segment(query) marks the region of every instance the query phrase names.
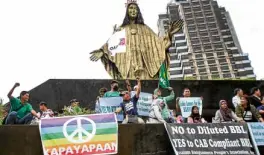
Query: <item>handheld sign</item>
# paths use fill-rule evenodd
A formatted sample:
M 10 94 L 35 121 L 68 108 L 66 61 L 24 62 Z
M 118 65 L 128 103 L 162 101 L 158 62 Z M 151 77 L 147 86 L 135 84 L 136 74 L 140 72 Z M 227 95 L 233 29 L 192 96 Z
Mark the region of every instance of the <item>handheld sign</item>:
M 123 101 L 121 97 L 111 97 L 109 98 L 100 98 L 98 102 L 96 104 L 96 112 L 99 113 L 113 113 L 117 110 L 116 109 L 120 107 L 120 103 Z M 117 120 L 119 121 L 123 121 L 123 113 L 119 113 L 118 115 L 117 113 Z
M 179 101 L 179 105 L 181 110 L 182 116 L 182 117 L 186 118 L 190 116 L 192 107 L 195 106 L 197 106 L 199 109 L 199 113 L 202 114 L 202 101 L 200 97 L 189 97 L 187 98 L 180 98 Z
M 143 92 L 141 92 L 137 103 L 137 110 L 139 115 L 142 116 L 149 116 L 149 112 L 151 108 L 152 100 L 153 102 L 152 98 L 152 94 Z M 132 91 L 131 94 L 131 96 L 134 96 L 136 92 L 134 91 Z

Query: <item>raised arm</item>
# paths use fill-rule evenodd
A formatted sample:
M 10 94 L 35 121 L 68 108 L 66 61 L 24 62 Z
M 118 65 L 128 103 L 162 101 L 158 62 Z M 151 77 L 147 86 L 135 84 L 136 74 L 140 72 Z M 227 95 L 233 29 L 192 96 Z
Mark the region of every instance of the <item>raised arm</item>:
M 166 97 L 164 97 L 164 99 L 167 103 L 174 100 L 175 96 L 175 94 L 173 90 L 173 88 L 169 87 L 168 88 L 169 92 L 170 90 L 170 95 Z
M 20 84 L 19 83 L 15 83 L 15 84 L 9 92 L 7 96 L 8 96 L 9 99 L 13 98 L 12 97 L 13 92 L 15 89 L 15 88 L 20 86 Z
M 124 81 L 126 82 L 126 87 L 128 92 L 131 92 L 132 90 L 131 85 L 129 80 Z
M 137 77 L 137 87 L 138 85 L 136 93 L 136 96 L 138 99 L 141 91 L 141 82 L 139 77 Z

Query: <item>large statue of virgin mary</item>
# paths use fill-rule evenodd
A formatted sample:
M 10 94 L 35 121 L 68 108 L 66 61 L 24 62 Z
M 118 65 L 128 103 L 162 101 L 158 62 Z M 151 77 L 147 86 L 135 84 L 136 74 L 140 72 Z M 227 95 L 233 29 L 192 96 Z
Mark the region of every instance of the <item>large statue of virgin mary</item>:
M 116 31 L 124 31 L 125 39 L 121 41 L 125 46 L 124 52 L 116 53 L 114 55 L 110 52 L 109 45 L 109 41 L 105 44 L 98 50 L 93 51 L 90 58 L 92 61 L 96 61 L 100 59 L 105 67 L 106 71 L 115 79 L 136 79 L 136 77 L 140 77 L 140 79 L 145 80 L 158 79 L 159 71 L 162 63 L 166 63 L 167 67 L 169 64 L 169 57 L 166 52 L 171 44 L 170 40 L 173 34 L 179 31 L 183 25 L 182 19 L 171 24 L 167 33 L 166 36 L 160 37 L 156 34 L 145 24 L 141 13 L 137 3 L 132 2 L 127 5 L 126 14 L 122 25 Z

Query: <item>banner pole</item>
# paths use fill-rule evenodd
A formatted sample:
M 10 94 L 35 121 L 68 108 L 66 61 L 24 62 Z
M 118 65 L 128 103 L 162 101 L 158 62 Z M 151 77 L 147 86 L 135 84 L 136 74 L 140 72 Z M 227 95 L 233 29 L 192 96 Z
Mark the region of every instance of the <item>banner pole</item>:
M 165 128 L 167 133 L 169 133 L 168 128 L 167 130 L 168 126 L 167 124 L 169 123 L 164 123 Z M 172 146 L 173 146 L 173 142 L 170 134 L 168 134 L 168 136 Z M 174 148 L 176 147 L 173 147 L 173 148 L 175 155 L 179 155 L 178 151 Z

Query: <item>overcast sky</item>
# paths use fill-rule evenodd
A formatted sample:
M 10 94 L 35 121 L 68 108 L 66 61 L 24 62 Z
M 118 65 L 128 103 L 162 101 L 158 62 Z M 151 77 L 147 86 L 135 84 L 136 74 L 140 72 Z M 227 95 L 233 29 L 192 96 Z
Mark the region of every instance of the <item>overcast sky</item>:
M 92 50 L 100 48 L 111 35 L 115 24 L 121 24 L 125 14 L 125 0 L 80 0 L 76 1 L 72 0 L 8 0 L 0 0 L 0 69 L 1 73 L 0 84 L 0 96 L 6 100 L 6 95 L 15 82 L 21 82 L 21 87 L 15 91 L 14 95 L 18 95 L 21 90 L 29 90 L 49 79 L 105 79 L 109 77 L 100 62 L 94 63 L 89 61 L 89 54 Z M 262 71 L 263 61 L 263 41 L 264 31 L 263 16 L 264 12 L 262 0 L 218 0 L 218 3 L 229 11 L 235 27 L 242 47 L 244 52 L 248 53 L 256 74 L 260 78 L 264 78 L 264 72 Z M 166 5 L 169 0 L 140 0 L 139 3 L 146 24 L 157 32 L 157 24 L 158 14 L 166 12 Z

